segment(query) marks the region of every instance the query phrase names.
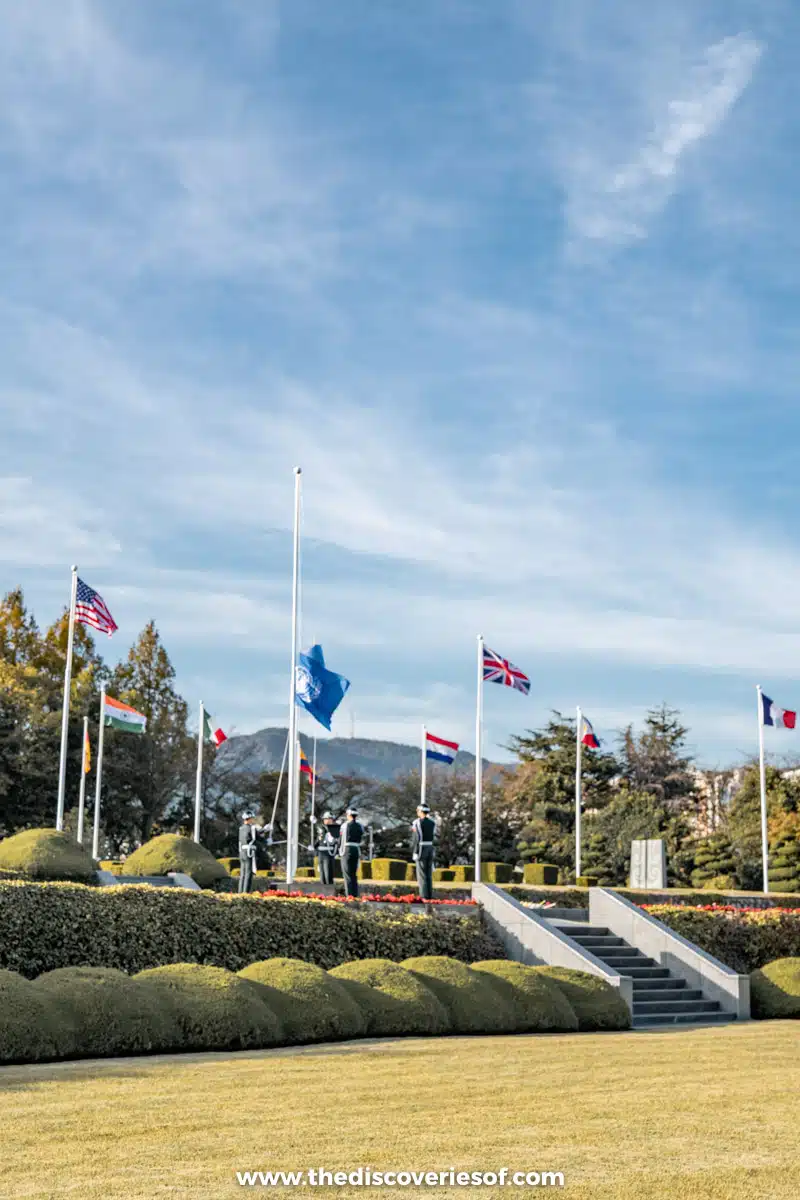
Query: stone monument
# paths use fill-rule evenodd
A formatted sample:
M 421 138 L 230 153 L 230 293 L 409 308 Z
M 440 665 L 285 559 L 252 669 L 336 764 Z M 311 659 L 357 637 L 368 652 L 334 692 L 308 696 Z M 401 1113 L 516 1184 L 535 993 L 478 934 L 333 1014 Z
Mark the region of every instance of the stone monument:
M 647 890 L 663 890 L 666 886 L 666 865 L 665 842 L 660 839 L 643 839 L 631 841 L 631 864 L 629 886 L 636 889 Z

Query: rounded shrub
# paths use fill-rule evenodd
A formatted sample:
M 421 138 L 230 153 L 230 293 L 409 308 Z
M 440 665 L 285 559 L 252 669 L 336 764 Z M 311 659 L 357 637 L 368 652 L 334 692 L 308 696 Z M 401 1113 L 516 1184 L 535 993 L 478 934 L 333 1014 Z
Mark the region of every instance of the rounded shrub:
M 61 1013 L 48 996 L 40 994 L 31 982 L 15 972 L 0 970 L 0 1063 L 29 1062 L 53 1059 L 69 1052 L 71 1045 L 71 1026 L 65 1029 Z
M 632 1026 L 630 1012 L 618 990 L 599 977 L 590 973 L 556 966 L 539 966 L 530 969 L 556 983 L 570 1004 L 577 1018 L 579 1031 L 628 1029 Z
M 150 1052 L 179 1048 L 181 1040 L 175 1007 L 161 1003 L 159 996 L 123 972 L 114 969 L 97 967 L 68 967 L 54 970 L 39 976 L 32 985 L 38 995 L 58 1009 L 69 1056 L 97 1057 Z
M 90 855 L 69 834 L 53 829 L 28 829 L 0 841 L 0 869 L 16 872 L 25 877 L 36 880 L 86 882 L 95 881 L 96 867 Z
M 366 1030 L 366 1023 L 360 1009 L 343 983 L 321 968 L 297 959 L 277 957 L 251 964 L 239 972 L 239 979 L 261 984 L 282 993 L 288 1001 L 284 1032 L 287 1041 L 302 1043 L 317 1041 L 346 1039 L 363 1036 Z
M 432 1035 L 450 1032 L 451 1024 L 446 1010 L 433 992 L 417 975 L 388 959 L 376 958 L 345 963 L 328 973 L 345 984 L 364 1015 L 367 1035 L 374 1036 Z
M 498 992 L 514 1013 L 516 1032 L 573 1032 L 578 1030 L 578 1021 L 575 1013 L 566 997 L 555 981 L 525 965 L 507 960 L 489 960 L 472 964 L 471 969 L 485 975 L 488 981 Z
M 190 876 L 201 888 L 210 889 L 217 881 L 229 877 L 225 867 L 204 847 L 187 838 L 174 834 L 162 834 L 144 844 L 125 860 L 124 875 L 143 876 L 164 876 L 171 872 L 179 872 Z
M 752 1012 L 753 1017 L 758 1019 L 781 1018 L 800 1018 L 800 957 L 778 959 L 750 973 L 750 988 Z
M 268 996 L 259 988 L 222 968 L 192 963 L 177 963 L 142 971 L 135 977 L 136 981 L 147 985 L 165 1006 L 172 1005 L 177 1017 L 184 1049 L 213 1050 L 259 1048 L 283 1044 L 284 1034 L 280 1019 L 270 1006 Z
M 441 956 L 421 956 L 406 959 L 401 965 L 412 972 L 434 993 L 449 1015 L 452 1032 L 457 1033 L 489 1033 L 515 1031 L 514 1013 L 507 1002 L 483 975 L 455 959 Z

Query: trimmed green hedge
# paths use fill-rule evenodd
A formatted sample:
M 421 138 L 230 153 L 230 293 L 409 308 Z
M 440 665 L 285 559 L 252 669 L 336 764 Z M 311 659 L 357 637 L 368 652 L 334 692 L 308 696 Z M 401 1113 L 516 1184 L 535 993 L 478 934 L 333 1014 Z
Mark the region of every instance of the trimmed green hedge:
M 485 974 L 491 986 L 495 988 L 513 1013 L 516 1032 L 573 1032 L 578 1030 L 578 1020 L 572 1007 L 556 981 L 517 962 L 492 960 L 473 964 L 471 969 Z
M 470 883 L 474 882 L 474 866 L 470 864 L 463 865 L 456 865 L 451 868 L 454 873 L 454 882 L 459 883 Z
M 175 1007 L 160 1001 L 157 994 L 120 971 L 94 967 L 68 967 L 49 972 L 39 976 L 32 985 L 38 995 L 60 1010 L 62 1031 L 69 1036 L 69 1057 L 98 1057 L 114 1054 L 133 1054 L 172 1049 L 181 1046 Z
M 597 887 L 599 882 L 597 877 L 593 876 L 580 876 L 576 878 L 576 887 L 589 888 Z
M 238 976 L 221 969 L 182 962 L 131 977 L 115 971 L 80 968 L 53 972 L 32 983 L 13 973 L 0 972 L 0 1062 L 24 1062 L 162 1051 L 257 1049 L 286 1044 L 369 1036 L 427 1036 L 458 1032 L 487 1033 L 576 1028 L 577 1020 L 558 989 L 530 967 L 488 960 L 476 971 L 448 959 L 418 959 L 416 971 L 386 960 L 358 961 L 327 972 L 295 960 L 279 959 L 252 965 Z M 444 1004 L 435 997 L 438 990 L 445 998 Z
M 64 1023 L 62 1015 L 49 995 L 41 994 L 33 983 L 14 972 L 0 970 L 0 1062 L 7 1063 L 47 1060 L 71 1054 L 74 1042 L 74 1034 L 71 1026 Z
M 226 869 L 206 848 L 190 839 L 175 834 L 165 833 L 150 840 L 128 857 L 125 863 L 124 874 L 134 876 L 164 876 L 171 872 L 180 872 L 189 876 L 204 889 L 227 877 Z
M 165 1009 L 173 1013 L 180 1030 L 180 1042 L 183 1049 L 230 1050 L 265 1047 L 283 1044 L 284 1038 L 283 1026 L 280 1019 L 270 1006 L 267 992 L 220 968 L 189 963 L 178 963 L 147 970 L 136 975 L 133 982 L 148 986 L 152 995 L 158 996 Z
M 514 874 L 514 869 L 512 865 L 498 862 L 487 862 L 481 864 L 481 881 L 496 884 L 507 884 L 512 882 Z
M 28 829 L 0 841 L 0 869 L 16 872 L 29 879 L 87 882 L 95 880 L 96 866 L 90 855 L 69 834 L 53 829 Z
M 364 1015 L 368 1036 L 405 1036 L 442 1034 L 450 1031 L 451 1023 L 447 1012 L 430 988 L 414 973 L 387 959 L 372 959 L 347 963 L 333 969 L 330 973 L 345 984 Z
M 750 988 L 752 1016 L 757 1019 L 780 1018 L 800 1019 L 800 957 L 790 957 L 777 960 L 750 974 Z
M 332 902 L 192 892 L 180 889 L 130 885 L 97 889 L 74 884 L 41 884 L 13 881 L 0 884 L 0 966 L 32 977 L 60 967 L 84 965 L 116 968 L 132 973 L 169 963 L 198 962 L 238 971 L 255 960 L 283 957 L 307 959 L 326 969 L 357 958 L 383 957 L 398 961 L 415 954 L 444 954 L 467 962 L 503 955 L 502 947 L 478 914 L 444 919 Z
M 359 864 L 357 872 L 357 878 L 365 880 L 372 880 L 372 861 L 362 861 Z
M 455 880 L 455 871 L 451 868 L 435 868 L 433 872 L 433 879 L 434 883 L 451 882 Z
M 523 880 L 524 884 L 556 886 L 559 881 L 559 874 L 558 867 L 551 864 L 531 863 L 525 865 L 523 872 Z
M 415 974 L 436 996 L 449 1015 L 452 1029 L 454 1033 L 490 1033 L 512 1031 L 515 1027 L 515 1016 L 508 1003 L 482 974 L 455 960 L 439 956 L 421 956 L 407 959 L 401 965 Z
M 398 860 L 386 858 L 374 858 L 371 863 L 372 872 L 371 879 L 385 881 L 405 881 L 407 877 L 407 868 L 409 864 L 404 860 Z
M 577 1016 L 579 1031 L 627 1029 L 631 1027 L 630 1011 L 618 990 L 599 977 L 586 972 L 555 966 L 540 966 L 531 969 L 556 983 Z
M 784 912 L 775 908 L 761 911 L 709 911 L 681 906 L 653 906 L 648 909 L 650 914 L 740 974 L 747 974 L 779 959 L 800 957 L 800 913 Z
M 265 985 L 283 994 L 290 1003 L 292 1016 L 285 1016 L 289 1041 L 307 1042 L 353 1038 L 363 1036 L 366 1030 L 366 1021 L 359 1007 L 344 984 L 326 971 L 309 963 L 281 957 L 251 964 L 239 973 L 239 979 Z

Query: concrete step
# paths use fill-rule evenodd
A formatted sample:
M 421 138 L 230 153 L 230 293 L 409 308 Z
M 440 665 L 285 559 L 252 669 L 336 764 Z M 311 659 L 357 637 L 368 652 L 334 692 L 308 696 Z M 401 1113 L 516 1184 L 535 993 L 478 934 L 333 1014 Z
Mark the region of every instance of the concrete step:
M 634 1017 L 663 1012 L 676 1013 L 709 1013 L 721 1011 L 719 1002 L 707 1000 L 702 998 L 689 1000 L 680 999 L 668 1000 L 662 996 L 652 1001 L 644 1001 L 634 1000 L 633 1013 Z
M 594 926 L 581 922 L 574 922 L 554 921 L 555 928 L 567 936 L 572 937 L 577 933 L 581 937 L 585 936 L 602 937 L 613 936 L 607 928 Z
M 604 955 L 596 955 L 600 960 L 606 963 L 621 974 L 628 974 L 632 971 L 640 971 L 644 969 L 656 969 L 659 965 L 653 960 L 648 958 L 641 954 L 629 954 L 625 956 L 608 958 Z
M 665 968 L 654 967 L 630 967 L 623 970 L 619 970 L 619 974 L 627 976 L 633 979 L 664 979 L 669 978 L 669 971 Z
M 681 978 L 667 975 L 666 977 L 647 978 L 649 977 L 633 978 L 633 985 L 634 995 L 637 995 L 639 989 L 655 988 L 666 990 L 674 990 L 686 988 L 687 984 L 685 980 Z
M 581 933 L 577 933 L 572 935 L 575 940 L 579 941 L 581 945 L 593 950 L 597 947 L 607 947 L 612 948 L 616 947 L 623 948 L 628 945 L 622 938 L 611 935 L 603 937 L 592 935 L 588 935 Z
M 735 1020 L 735 1014 L 724 1012 L 693 1014 L 673 1014 L 666 1012 L 644 1016 L 635 1016 L 632 1023 L 634 1029 L 667 1025 L 698 1025 L 727 1023 Z
M 633 1002 L 635 1007 L 641 1002 L 656 1001 L 663 1005 L 671 1005 L 676 1002 L 703 1000 L 703 993 L 699 990 L 689 989 L 685 980 L 659 980 L 634 980 Z
M 594 955 L 608 961 L 623 959 L 644 958 L 645 956 L 637 949 L 625 944 L 618 946 L 609 946 L 601 944 L 588 946 L 582 939 L 579 944 L 587 949 L 590 949 Z

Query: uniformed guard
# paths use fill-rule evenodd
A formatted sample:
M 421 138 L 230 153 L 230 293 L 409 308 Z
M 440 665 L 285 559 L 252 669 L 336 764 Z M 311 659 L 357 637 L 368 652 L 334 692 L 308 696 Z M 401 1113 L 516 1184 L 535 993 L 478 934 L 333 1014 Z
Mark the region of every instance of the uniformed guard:
M 359 893 L 357 874 L 360 858 L 363 829 L 357 820 L 357 810 L 351 806 L 346 813 L 347 819 L 341 830 L 340 837 L 339 854 L 342 864 L 342 870 L 345 886 L 345 893 L 347 897 L 357 898 Z
M 238 889 L 239 893 L 246 893 L 250 891 L 256 868 L 256 859 L 259 835 L 270 829 L 269 825 L 261 827 L 257 825 L 255 813 L 247 811 L 242 814 L 242 823 L 239 829 L 239 848 L 240 870 Z
M 316 847 L 320 869 L 320 880 L 323 885 L 334 885 L 334 864 L 338 849 L 341 827 L 329 810 L 323 814 L 323 825 L 319 831 L 320 835 Z
M 422 899 L 427 900 L 433 899 L 433 872 L 434 854 L 435 822 L 430 816 L 429 806 L 425 802 L 417 807 L 417 817 L 412 824 L 412 854 L 416 867 L 417 882 Z

